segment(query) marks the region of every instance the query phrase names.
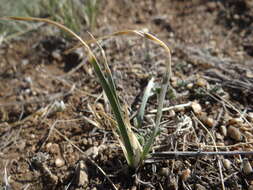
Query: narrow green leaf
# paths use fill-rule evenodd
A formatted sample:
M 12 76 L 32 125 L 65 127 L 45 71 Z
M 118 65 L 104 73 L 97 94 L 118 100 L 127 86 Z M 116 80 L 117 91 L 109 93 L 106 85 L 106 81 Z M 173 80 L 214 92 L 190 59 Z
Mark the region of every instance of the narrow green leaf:
M 154 78 L 152 77 L 149 81 L 147 87 L 145 89 L 142 100 L 141 105 L 136 118 L 137 118 L 138 129 L 139 128 L 141 128 L 145 112 L 145 107 L 146 109 L 147 102 L 152 93 L 152 88 L 153 88 L 155 83 L 154 82 Z
M 123 143 L 126 149 L 130 166 L 133 166 L 134 160 L 134 153 L 130 139 L 128 135 L 127 128 L 123 118 L 122 112 L 119 105 L 116 97 L 115 96 L 116 92 L 113 92 L 112 87 L 113 86 L 109 85 L 107 80 L 102 72 L 100 67 L 95 59 L 91 59 L 90 61 L 94 68 L 95 72 L 98 77 L 103 88 L 106 94 L 112 108 L 112 110 L 115 116 L 116 120 L 118 124 L 118 129 L 122 138 Z
M 162 88 L 160 93 L 159 96 L 158 103 L 158 107 L 156 116 L 156 120 L 155 127 L 150 137 L 147 141 L 145 145 L 144 146 L 143 151 L 142 160 L 145 159 L 145 158 L 149 152 L 151 148 L 154 143 L 156 136 L 159 134 L 160 128 L 159 128 L 162 115 L 162 111 L 163 105 L 165 98 L 167 90 L 169 84 L 169 80 L 168 73 L 166 72 L 163 78 L 162 84 Z

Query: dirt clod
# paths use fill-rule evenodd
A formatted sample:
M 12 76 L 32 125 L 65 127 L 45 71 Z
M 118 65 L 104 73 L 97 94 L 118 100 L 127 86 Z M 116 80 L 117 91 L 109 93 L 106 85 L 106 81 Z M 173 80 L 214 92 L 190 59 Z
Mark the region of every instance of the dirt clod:
M 237 141 L 241 141 L 242 137 L 242 135 L 239 129 L 233 126 L 229 126 L 227 132 L 228 136 L 233 139 Z

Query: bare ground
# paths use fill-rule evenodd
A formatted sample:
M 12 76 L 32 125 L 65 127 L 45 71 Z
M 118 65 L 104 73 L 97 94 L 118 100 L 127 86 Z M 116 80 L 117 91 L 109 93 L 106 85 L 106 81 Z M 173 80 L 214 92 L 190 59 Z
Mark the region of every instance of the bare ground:
M 36 31 L 27 34 L 18 39 L 1 45 L 0 55 L 0 168 L 2 188 L 19 189 L 169 189 L 223 189 L 253 189 L 252 157 L 240 155 L 227 156 L 177 157 L 153 163 L 146 163 L 136 171 L 130 171 L 126 166 L 123 154 L 106 121 L 97 122 L 91 112 L 91 108 L 108 111 L 100 86 L 91 67 L 86 61 L 86 56 L 79 50 L 67 55 L 62 52 L 76 44 L 70 40 L 65 40 L 60 37 L 44 35 L 49 26 L 43 26 Z M 166 107 L 183 106 L 164 112 L 161 134 L 157 140 L 154 151 L 252 151 L 253 134 L 252 130 L 253 112 L 252 102 L 253 86 L 252 54 L 253 56 L 252 35 L 253 6 L 251 2 L 245 0 L 231 1 L 185 0 L 135 1 L 125 1 L 107 0 L 101 3 L 102 11 L 98 18 L 98 28 L 93 32 L 95 36 L 101 36 L 122 29 L 145 29 L 165 41 L 172 48 L 173 74 L 171 82 L 174 92 L 168 92 Z M 103 46 L 117 84 L 121 99 L 126 102 L 131 116 L 138 109 L 144 88 L 151 76 L 156 76 L 158 82 L 164 68 L 166 54 L 160 47 L 133 36 L 126 36 L 103 42 Z M 155 96 L 150 99 L 143 129 L 137 130 L 138 133 L 146 133 L 150 130 L 157 102 Z M 61 112 L 58 105 L 64 101 L 65 108 Z M 80 63 L 84 64 L 78 69 L 73 71 Z M 83 34 L 84 39 L 88 39 L 89 35 Z

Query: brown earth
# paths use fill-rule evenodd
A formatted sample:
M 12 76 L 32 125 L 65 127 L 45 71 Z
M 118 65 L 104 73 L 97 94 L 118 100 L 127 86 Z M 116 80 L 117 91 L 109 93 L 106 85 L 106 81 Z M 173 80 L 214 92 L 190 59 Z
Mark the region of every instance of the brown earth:
M 42 26 L 37 31 L 28 33 L 16 40 L 1 44 L 0 59 L 0 189 L 90 189 L 194 189 L 198 190 L 211 189 L 234 189 L 253 189 L 252 157 L 243 155 L 190 157 L 191 156 L 177 157 L 151 163 L 146 163 L 135 172 L 128 169 L 121 149 L 113 135 L 107 122 L 94 118 L 91 107 L 109 112 L 101 88 L 90 65 L 86 62 L 86 57 L 79 49 L 66 56 L 63 52 L 76 44 L 71 40 L 65 40 L 61 37 L 45 35 L 45 31 L 50 30 L 49 26 Z M 165 108 L 188 103 L 185 107 L 164 112 L 160 135 L 154 147 L 154 151 L 252 151 L 253 133 L 252 129 L 253 113 L 252 97 L 253 93 L 253 80 L 252 59 L 253 53 L 252 36 L 253 4 L 248 0 L 229 1 L 193 0 L 154 0 L 128 1 L 106 0 L 101 3 L 101 11 L 98 17 L 98 26 L 93 32 L 95 36 L 102 36 L 118 30 L 127 29 L 147 30 L 167 43 L 172 48 L 173 74 L 171 81 L 174 92 L 168 93 Z M 134 36 L 125 36 L 103 42 L 103 46 L 122 100 L 127 103 L 130 115 L 134 114 L 138 108 L 145 87 L 151 76 L 155 76 L 158 83 L 167 57 L 165 52 L 158 46 Z M 152 110 L 156 108 L 157 103 L 155 95 L 149 100 L 144 128 L 135 131 L 141 134 L 145 134 L 150 131 L 154 117 Z M 78 69 L 73 71 L 80 63 L 84 64 Z M 83 34 L 85 39 L 89 38 L 88 34 Z M 94 47 L 95 52 L 99 55 L 99 51 Z M 61 100 L 65 105 L 61 108 Z

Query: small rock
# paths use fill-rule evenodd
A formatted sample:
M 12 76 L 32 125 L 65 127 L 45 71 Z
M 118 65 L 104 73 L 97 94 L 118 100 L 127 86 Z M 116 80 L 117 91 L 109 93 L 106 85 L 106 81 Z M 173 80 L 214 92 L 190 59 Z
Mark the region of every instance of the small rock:
M 213 127 L 215 122 L 213 118 L 208 117 L 204 120 L 204 124 L 209 127 L 211 127 L 209 128 Z
M 62 100 L 60 101 L 56 100 L 52 106 L 50 110 L 49 108 L 48 114 L 47 112 L 48 116 L 50 116 L 58 112 L 61 112 L 65 110 L 66 109 L 66 105 L 65 104 Z
M 207 189 L 203 186 L 199 184 L 196 184 L 195 189 L 198 190 L 205 190 Z
M 77 183 L 78 185 L 83 187 L 87 186 L 87 185 L 89 182 L 87 171 L 87 168 L 84 161 L 82 159 L 79 163 L 77 170 Z
M 247 118 L 250 122 L 253 122 L 253 112 L 249 112 Z
M 55 161 L 55 165 L 58 167 L 63 167 L 61 166 L 65 165 L 65 161 L 61 158 L 56 158 Z
M 90 138 L 88 138 L 88 145 L 92 145 L 93 143 L 92 139 Z
M 235 20 L 239 20 L 240 18 L 240 16 L 238 14 L 234 14 L 233 17 Z
M 232 126 L 229 126 L 228 129 L 227 133 L 229 137 L 237 141 L 240 141 L 242 139 L 242 135 L 239 129 Z
M 54 154 L 58 154 L 60 151 L 59 145 L 55 143 L 48 143 L 46 146 L 48 152 Z
M 189 89 L 192 89 L 193 87 L 193 83 L 188 83 L 186 87 Z
M 173 110 L 169 110 L 169 117 L 175 117 L 176 115 L 175 111 Z
M 227 130 L 226 126 L 222 125 L 220 127 L 220 131 L 223 136 L 226 137 L 227 135 Z
M 24 66 L 28 64 L 29 62 L 29 60 L 27 59 L 23 59 L 21 62 L 22 65 Z
M 216 134 L 216 139 L 221 140 L 223 140 L 223 137 L 220 133 L 216 132 L 215 136 Z
M 60 61 L 62 61 L 62 57 L 59 51 L 60 50 L 56 50 L 52 52 L 52 56 L 55 60 Z
M 243 122 L 244 122 L 242 118 L 233 118 L 229 119 L 227 124 L 230 125 L 238 124 L 239 125 L 243 124 Z
M 246 158 L 245 158 L 242 163 L 242 168 L 243 172 L 247 175 L 251 173 L 252 173 L 253 169 L 252 171 L 252 167 L 248 159 Z
M 46 147 L 45 145 L 47 152 L 49 150 L 52 145 L 52 143 L 50 142 L 46 144 Z
M 160 173 L 160 174 L 164 176 L 168 176 L 169 174 L 169 169 L 167 168 L 161 168 Z
M 82 141 L 83 145 L 87 145 L 88 143 L 88 141 L 85 137 Z
M 228 170 L 231 169 L 231 161 L 227 159 L 225 159 L 224 158 L 223 163 L 224 168 Z
M 251 78 L 253 78 L 253 74 L 252 71 L 248 70 L 246 72 L 246 77 Z M 246 45 L 246 47 L 247 47 L 247 46 Z M 252 46 L 251 45 L 251 47 L 252 47 Z
M 32 85 L 33 81 L 31 77 L 29 76 L 28 76 L 24 78 L 25 82 L 26 82 L 30 85 Z
M 200 87 L 205 87 L 207 85 L 207 81 L 205 79 L 201 78 L 200 78 L 196 81 L 196 85 Z
M 55 106 L 56 112 L 61 112 L 65 110 L 66 108 L 66 107 L 65 103 L 61 100 L 60 102 L 58 101 L 55 102 Z
M 192 102 L 191 105 L 191 106 L 195 114 L 197 114 L 201 113 L 202 109 L 200 104 L 196 102 Z
M 168 189 L 170 189 L 174 190 L 178 189 L 178 180 L 174 177 L 170 177 L 169 182 Z
M 99 150 L 98 147 L 94 146 L 92 147 L 91 147 L 85 151 L 84 155 L 85 157 L 89 157 L 93 158 L 93 159 L 97 157 L 98 155 Z
M 21 142 L 17 144 L 17 148 L 21 151 L 23 151 L 25 149 L 26 145 L 26 141 L 24 140 L 21 141 Z
M 248 188 L 248 190 L 253 190 L 253 185 L 250 185 Z
M 172 87 L 176 88 L 177 86 L 178 88 L 178 82 L 176 81 L 172 81 L 171 83 Z

